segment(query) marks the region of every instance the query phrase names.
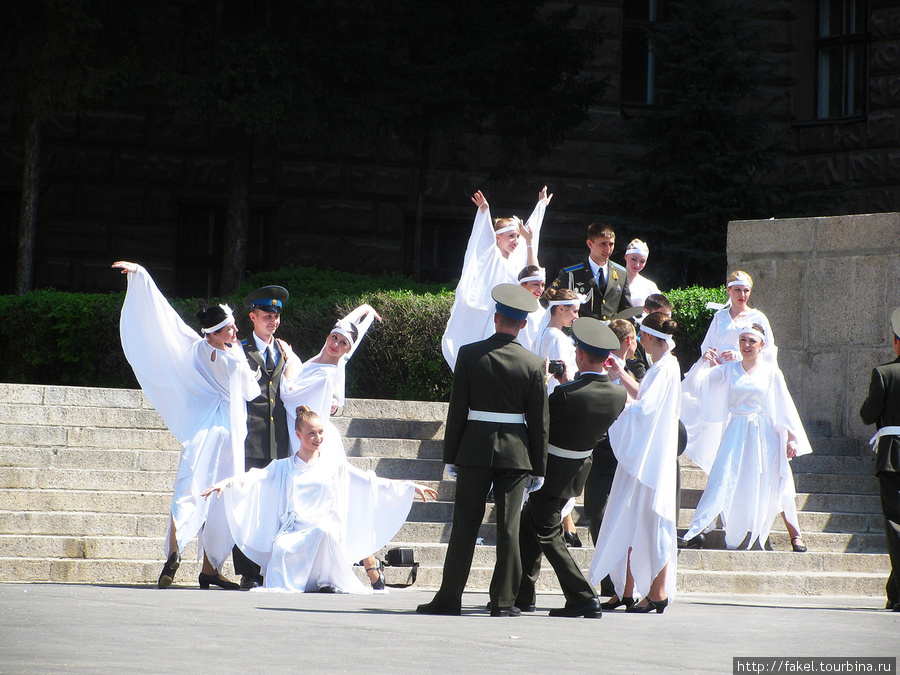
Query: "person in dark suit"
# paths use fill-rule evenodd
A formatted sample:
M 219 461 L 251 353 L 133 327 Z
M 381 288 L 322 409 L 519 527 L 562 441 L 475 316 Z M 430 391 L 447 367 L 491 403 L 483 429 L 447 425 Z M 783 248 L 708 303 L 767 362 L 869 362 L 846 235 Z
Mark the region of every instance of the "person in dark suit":
M 522 611 L 533 611 L 536 598 L 536 583 L 540 573 L 542 552 L 554 569 L 566 599 L 565 607 L 550 610 L 551 616 L 596 618 L 601 614 L 600 602 L 593 587 L 586 579 L 566 547 L 561 520 L 561 511 L 567 500 L 581 494 L 591 467 L 593 449 L 625 407 L 627 394 L 623 387 L 610 382 L 603 366 L 611 351 L 620 345 L 615 334 L 598 319 L 580 318 L 574 322 L 573 331 L 576 342 L 576 364 L 579 370 L 578 377 L 555 388 L 549 397 L 550 425 L 547 466 L 544 484 L 540 491 L 531 494 L 523 509 L 520 530 L 520 545 L 523 573 L 516 604 Z
M 587 243 L 590 253 L 585 261 L 562 269 L 550 287 L 555 288 L 569 288 L 590 297 L 580 308 L 579 316 L 596 318 L 606 321 L 610 320 L 615 314 L 632 306 L 626 271 L 623 267 L 609 260 L 614 248 L 615 234 L 610 226 L 600 223 L 592 223 L 587 230 Z
M 881 503 L 885 519 L 888 552 L 891 560 L 891 572 L 886 585 L 887 607 L 900 613 L 900 308 L 896 308 L 891 315 L 891 325 L 893 333 L 893 348 L 897 359 L 873 369 L 868 394 L 859 412 L 865 424 L 876 424 L 878 430 L 871 443 L 877 443 L 877 450 L 875 472 L 879 482 Z
M 456 363 L 445 431 L 443 458 L 451 473 L 458 473 L 452 529 L 444 564 L 441 587 L 431 602 L 417 607 L 418 613 L 460 615 L 462 595 L 469 575 L 478 533 L 484 516 L 486 499 L 493 483 L 497 527 L 496 562 L 490 586 L 491 616 L 518 616 L 521 611 L 514 605 L 522 574 L 519 546 L 520 513 L 526 488 L 537 490 L 543 482 L 548 442 L 548 402 L 544 383 L 545 371 L 544 361 L 518 343 L 515 338 L 525 324 L 528 313 L 537 309 L 537 301 L 529 291 L 515 284 L 500 284 L 491 291 L 496 304 L 494 320 L 496 333 L 489 338 L 460 347 Z
M 245 471 L 254 468 L 265 468 L 272 460 L 288 457 L 291 453 L 286 413 L 280 394 L 280 385 L 287 358 L 284 349 L 274 335 L 280 324 L 283 303 L 289 298 L 289 292 L 281 286 L 265 286 L 246 295 L 245 301 L 250 307 L 249 316 L 254 328 L 251 336 L 242 343 L 250 368 L 260 374 L 261 395 L 247 404 L 247 434 L 245 442 Z M 236 546 L 233 553 L 235 573 L 241 575 L 241 588 L 250 589 L 264 584 L 259 566 L 244 555 Z

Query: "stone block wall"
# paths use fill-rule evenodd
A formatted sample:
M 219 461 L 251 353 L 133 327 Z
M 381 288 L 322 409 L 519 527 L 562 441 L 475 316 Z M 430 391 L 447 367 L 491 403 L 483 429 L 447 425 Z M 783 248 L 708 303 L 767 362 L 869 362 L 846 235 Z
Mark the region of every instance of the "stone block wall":
M 729 223 L 727 253 L 729 270 L 743 269 L 755 279 L 751 303 L 768 315 L 779 351 L 778 359 L 809 435 L 869 439 L 875 428 L 863 426 L 858 413 L 868 387 L 871 368 L 894 359 L 889 321 L 892 310 L 900 304 L 900 213 L 885 213 L 797 219 L 736 221 Z

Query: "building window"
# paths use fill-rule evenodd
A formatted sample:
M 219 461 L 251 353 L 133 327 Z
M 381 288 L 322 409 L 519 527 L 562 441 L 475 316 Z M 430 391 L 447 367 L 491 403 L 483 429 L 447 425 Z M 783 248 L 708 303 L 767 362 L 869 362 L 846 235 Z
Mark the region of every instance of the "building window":
M 649 41 L 649 30 L 653 24 L 662 18 L 662 0 L 625 0 L 623 7 L 623 25 L 621 79 L 621 103 L 636 105 L 654 105 L 656 101 L 655 88 L 655 80 L 657 65 Z
M 867 12 L 865 0 L 820 0 L 817 37 L 818 84 L 817 99 L 817 118 L 822 119 L 860 117 L 865 114 L 867 82 Z

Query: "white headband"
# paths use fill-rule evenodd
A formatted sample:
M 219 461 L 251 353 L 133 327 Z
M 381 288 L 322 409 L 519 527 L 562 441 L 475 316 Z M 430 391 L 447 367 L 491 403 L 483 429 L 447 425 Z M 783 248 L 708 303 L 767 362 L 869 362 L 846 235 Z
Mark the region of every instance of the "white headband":
M 752 289 L 753 284 L 751 279 L 747 276 L 739 273 L 733 281 L 727 283 L 727 287 L 737 286 L 735 285 L 746 286 Z
M 751 326 L 745 326 L 740 329 L 740 335 L 749 334 L 757 336 L 761 341 L 765 342 L 765 335 L 760 331 Z
M 513 216 L 508 219 L 511 220 L 513 224 L 499 229 L 494 231 L 495 235 L 498 235 L 513 231 L 518 231 L 523 222 L 517 216 Z
M 346 337 L 352 346 L 355 342 L 356 338 L 353 337 L 350 327 L 351 323 L 341 319 L 335 325 L 331 332 L 332 333 L 337 333 Z
M 538 281 L 546 281 L 546 272 L 544 268 L 538 268 L 538 271 L 534 274 L 530 276 L 525 277 L 519 280 L 519 283 L 522 284 L 527 282 Z
M 548 307 L 567 305 L 577 305 L 579 306 L 585 304 L 589 301 L 590 297 L 576 293 L 576 298 L 564 300 L 552 300 L 547 303 Z
M 640 328 L 641 331 L 665 341 L 668 345 L 670 349 L 674 348 L 674 340 L 672 335 L 655 330 L 642 324 L 641 323 Z
M 209 328 L 201 328 L 201 331 L 204 335 L 213 333 L 230 324 L 233 323 L 233 310 L 227 305 L 220 305 L 218 306 L 225 312 L 226 318 L 219 323 Z
M 645 256 L 649 256 L 649 247 L 644 243 L 636 244 L 631 242 L 626 250 L 624 255 L 627 255 L 635 253 L 641 254 Z

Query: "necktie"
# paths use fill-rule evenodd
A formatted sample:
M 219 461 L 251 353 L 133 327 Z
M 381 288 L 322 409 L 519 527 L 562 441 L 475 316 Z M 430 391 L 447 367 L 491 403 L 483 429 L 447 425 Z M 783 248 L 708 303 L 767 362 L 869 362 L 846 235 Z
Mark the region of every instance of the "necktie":
M 271 347 L 266 347 L 266 360 L 265 362 L 267 371 L 271 372 L 274 369 L 275 365 Z
M 606 287 L 606 283 L 604 274 L 604 270 L 602 267 L 598 269 L 597 282 L 598 287 L 601 292 L 605 291 Z

